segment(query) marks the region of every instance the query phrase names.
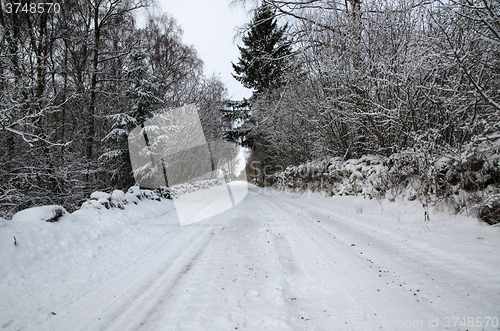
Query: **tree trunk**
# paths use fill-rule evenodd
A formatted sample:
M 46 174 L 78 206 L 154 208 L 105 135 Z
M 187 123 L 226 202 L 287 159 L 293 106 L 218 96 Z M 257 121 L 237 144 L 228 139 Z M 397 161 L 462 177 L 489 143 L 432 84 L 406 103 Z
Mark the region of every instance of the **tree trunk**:
M 87 140 L 86 153 L 86 157 L 88 161 L 92 161 L 93 151 L 93 146 L 95 131 L 95 123 L 94 119 L 95 113 L 96 95 L 97 75 L 99 56 L 99 43 L 100 37 L 99 14 L 99 8 L 98 1 L 96 1 L 94 11 L 94 44 L 93 51 L 92 74 L 91 79 L 90 98 L 90 102 L 88 110 L 89 114 L 88 123 Z

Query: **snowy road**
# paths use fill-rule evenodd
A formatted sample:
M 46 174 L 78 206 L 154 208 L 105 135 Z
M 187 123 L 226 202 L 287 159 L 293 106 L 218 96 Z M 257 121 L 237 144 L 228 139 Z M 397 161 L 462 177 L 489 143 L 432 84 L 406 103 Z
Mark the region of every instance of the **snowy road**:
M 204 221 L 180 227 L 174 217 L 158 217 L 147 225 L 150 235 L 159 239 L 138 257 L 121 264 L 123 268 L 97 281 L 88 290 L 76 291 L 72 299 L 54 299 L 58 311 L 21 328 L 25 330 L 341 330 L 497 330 L 500 316 L 499 249 L 500 237 L 498 229 L 481 225 L 465 217 L 455 218 L 445 213 L 431 214 L 431 222 L 424 222 L 422 209 L 417 202 L 399 203 L 368 201 L 358 197 L 323 198 L 319 196 L 276 194 L 251 187 L 248 196 L 236 207 Z M 110 259 L 127 258 L 110 252 Z M 4 324 L 4 330 L 19 323 Z

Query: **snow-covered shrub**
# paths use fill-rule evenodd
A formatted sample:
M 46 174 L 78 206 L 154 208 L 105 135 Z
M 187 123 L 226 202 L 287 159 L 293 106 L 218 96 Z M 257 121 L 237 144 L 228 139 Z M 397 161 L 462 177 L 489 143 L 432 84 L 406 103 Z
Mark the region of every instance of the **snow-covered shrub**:
M 120 190 L 114 190 L 111 195 L 110 199 L 110 203 L 112 207 L 117 208 L 124 209 L 127 202 L 127 200 L 124 192 Z
M 160 197 L 155 191 L 146 189 L 145 190 L 141 190 L 142 194 L 143 197 L 148 200 L 154 200 L 161 201 L 161 199 Z
M 105 199 L 109 199 L 111 195 L 111 194 L 105 192 L 97 191 L 95 192 L 93 192 L 90 197 L 91 199 L 98 200 L 102 198 Z
M 478 209 L 478 217 L 489 224 L 493 225 L 500 223 L 500 195 L 495 195 L 488 198 Z
M 137 197 L 137 196 L 131 193 L 127 192 L 126 194 L 125 192 L 125 200 L 126 204 L 131 204 L 129 203 L 138 204 L 140 200 Z
M 80 208 L 81 209 L 101 209 L 105 208 L 103 205 L 96 200 L 90 199 L 89 199 L 83 203 Z
M 305 191 L 306 190 L 326 192 L 331 195 L 364 195 L 371 198 L 380 196 L 381 184 L 380 174 L 384 167 L 382 157 L 378 156 L 369 155 L 358 159 L 354 159 L 344 162 L 339 158 L 330 158 L 322 160 L 310 162 L 302 165 L 292 167 L 288 167 L 283 171 L 270 176 L 269 181 L 275 184 L 273 186 L 280 189 Z
M 137 200 L 142 200 L 143 198 L 140 187 L 137 185 L 130 187 L 127 192 L 127 194 L 129 194 L 135 196 Z
M 137 204 L 142 200 L 154 200 L 161 201 L 161 197 L 165 197 L 170 199 L 170 191 L 168 188 L 164 188 L 155 190 L 141 189 L 137 185 L 129 188 L 126 194 L 120 190 L 114 190 L 111 194 L 104 192 L 93 192 L 88 200 L 83 203 L 81 207 L 82 209 L 91 208 L 100 209 L 107 208 L 105 209 L 116 208 L 125 209 L 125 206 L 130 203 Z
M 429 144 L 418 144 L 414 147 L 392 155 L 386 161 L 388 168 L 383 174 L 382 178 L 383 190 L 387 196 L 402 196 L 411 200 L 418 199 L 425 205 L 444 203 L 458 212 L 464 208 L 475 209 L 486 196 L 499 191 L 500 175 L 498 144 L 479 140 L 465 145 L 461 149 L 448 147 L 448 148 L 433 146 Z
M 93 208 L 102 209 L 102 207 L 109 209 L 110 207 L 110 202 L 111 194 L 105 192 L 97 191 L 95 192 L 94 192 L 90 195 L 90 199 L 83 203 L 81 208 Z
M 98 201 L 98 203 L 105 207 L 107 209 L 111 208 L 110 207 L 110 203 L 109 199 L 104 198 L 100 198 L 96 201 Z
M 283 171 L 269 176 L 267 184 L 279 189 L 295 191 L 303 191 L 308 190 L 325 192 L 331 195 L 361 195 L 371 198 L 386 198 L 393 201 L 397 198 L 420 201 L 426 210 L 431 206 L 445 206 L 457 213 L 464 210 L 468 213 L 476 210 L 479 217 L 489 223 L 498 222 L 500 206 L 500 139 L 478 139 L 459 148 L 446 147 L 434 143 L 436 137 L 432 134 L 415 138 L 415 145 L 389 157 L 373 156 L 368 155 L 361 158 L 343 161 L 339 158 L 330 158 L 309 162 L 296 166 L 288 167 Z
M 173 198 L 177 198 L 182 195 L 188 193 L 216 186 L 223 185 L 224 183 L 223 179 L 217 178 L 219 179 L 213 179 L 197 181 L 193 183 L 186 183 L 175 185 L 170 188 L 170 193 Z
M 171 191 L 170 188 L 166 187 L 162 187 L 158 189 L 156 189 L 154 190 L 156 194 L 160 196 L 162 198 L 168 199 L 172 199 Z

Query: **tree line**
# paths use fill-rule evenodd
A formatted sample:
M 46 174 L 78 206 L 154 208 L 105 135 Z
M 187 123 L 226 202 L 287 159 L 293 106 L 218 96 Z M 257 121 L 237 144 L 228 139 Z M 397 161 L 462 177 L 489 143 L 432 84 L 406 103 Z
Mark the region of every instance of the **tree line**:
M 409 150 L 433 151 L 460 159 L 463 155 L 476 152 L 479 143 L 491 142 L 493 147 L 500 130 L 500 2 L 496 0 L 396 0 L 375 1 L 345 0 L 263 0 L 255 11 L 254 19 L 247 25 L 239 63 L 234 66 L 237 79 L 255 92 L 250 99 L 228 104 L 227 116 L 238 120 L 238 125 L 226 133 L 227 138 L 252 148 L 252 159 L 269 169 L 281 170 L 288 166 L 328 157 L 355 158 L 370 154 L 389 156 Z M 280 35 L 278 42 L 259 32 L 265 27 L 275 24 L 271 31 Z M 266 77 L 268 83 L 262 83 L 261 78 Z M 265 71 L 266 65 L 273 69 Z
M 124 189 L 134 183 L 127 146 L 127 134 L 159 110 L 177 107 L 187 103 L 196 103 L 207 134 L 215 139 L 222 136 L 223 119 L 219 111 L 226 97 L 226 88 L 218 77 L 206 77 L 203 72 L 203 63 L 192 46 L 182 43 L 182 30 L 173 18 L 166 14 L 149 14 L 143 27 L 139 27 L 134 15 L 138 10 L 149 8 L 153 5 L 146 0 L 72 0 L 60 2 L 59 12 L 12 10 L 13 0 L 5 0 L 0 5 L 0 215 L 6 218 L 19 210 L 38 204 L 61 204 L 73 211 L 94 190 Z

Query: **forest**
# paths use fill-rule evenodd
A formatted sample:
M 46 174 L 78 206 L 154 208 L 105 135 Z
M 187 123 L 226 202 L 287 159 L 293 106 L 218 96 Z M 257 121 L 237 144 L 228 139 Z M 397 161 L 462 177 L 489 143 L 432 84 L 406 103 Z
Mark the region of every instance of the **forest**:
M 248 175 L 257 183 L 305 189 L 320 182 L 335 185 L 345 179 L 351 187 L 350 194 L 359 194 L 362 187 L 354 188 L 355 183 L 367 181 L 361 166 L 371 167 L 369 156 L 377 156 L 384 170 L 377 178 L 378 184 L 370 183 L 383 199 L 388 191 L 413 189 L 417 191 L 410 199 L 420 199 L 424 206 L 445 200 L 457 210 L 474 205 L 487 214 L 500 208 L 499 184 L 500 180 L 500 2 L 496 0 L 388 0 L 384 1 L 360 0 L 332 1 L 310 0 L 266 0 L 256 12 L 243 40 L 240 62 L 234 65 L 236 79 L 255 90 L 252 98 L 233 104 L 229 114 L 241 122 L 225 136 L 251 148 L 253 152 L 247 164 Z M 364 158 L 355 171 L 338 163 Z M 496 222 L 500 221 L 500 215 L 496 211 Z
M 182 29 L 171 16 L 150 10 L 143 27 L 138 26 L 135 16 L 138 10 L 149 8 L 154 4 L 143 0 L 72 0 L 60 2 L 58 7 L 25 9 L 15 7 L 15 1 L 7 0 L 1 4 L 0 21 L 0 216 L 8 217 L 18 211 L 35 205 L 52 204 L 64 205 L 70 211 L 77 209 L 93 191 L 129 188 L 134 182 L 126 138 L 132 129 L 154 115 L 159 109 L 170 109 L 188 103 L 196 103 L 207 134 L 214 138 L 221 137 L 224 120 L 220 112 L 227 92 L 219 77 L 206 77 L 203 72 L 203 63 L 192 46 L 182 44 Z
M 492 208 L 500 207 L 500 166 L 499 149 L 500 127 L 500 2 L 496 0 L 266 0 L 259 2 L 233 0 L 233 5 L 254 6 L 253 17 L 243 28 L 239 63 L 233 63 L 234 77 L 254 93 L 248 100 L 227 100 L 226 89 L 217 77 L 204 77 L 202 63 L 194 49 L 182 43 L 180 28 L 168 14 L 149 16 L 145 27 L 137 27 L 133 12 L 152 5 L 145 0 L 74 0 L 61 3 L 59 13 L 8 12 L 5 0 L 0 11 L 0 182 L 1 217 L 37 204 L 61 204 L 73 210 L 93 191 L 128 187 L 134 184 L 126 144 L 127 133 L 162 109 L 169 109 L 188 103 L 197 103 L 206 136 L 212 140 L 224 138 L 251 150 L 247 163 L 247 176 L 263 185 L 272 184 L 281 178 L 275 174 L 307 162 L 333 159 L 343 161 L 377 154 L 389 172 L 383 183 L 393 186 L 418 181 L 421 196 L 432 194 L 443 198 L 460 196 L 462 200 L 486 201 L 485 194 Z

